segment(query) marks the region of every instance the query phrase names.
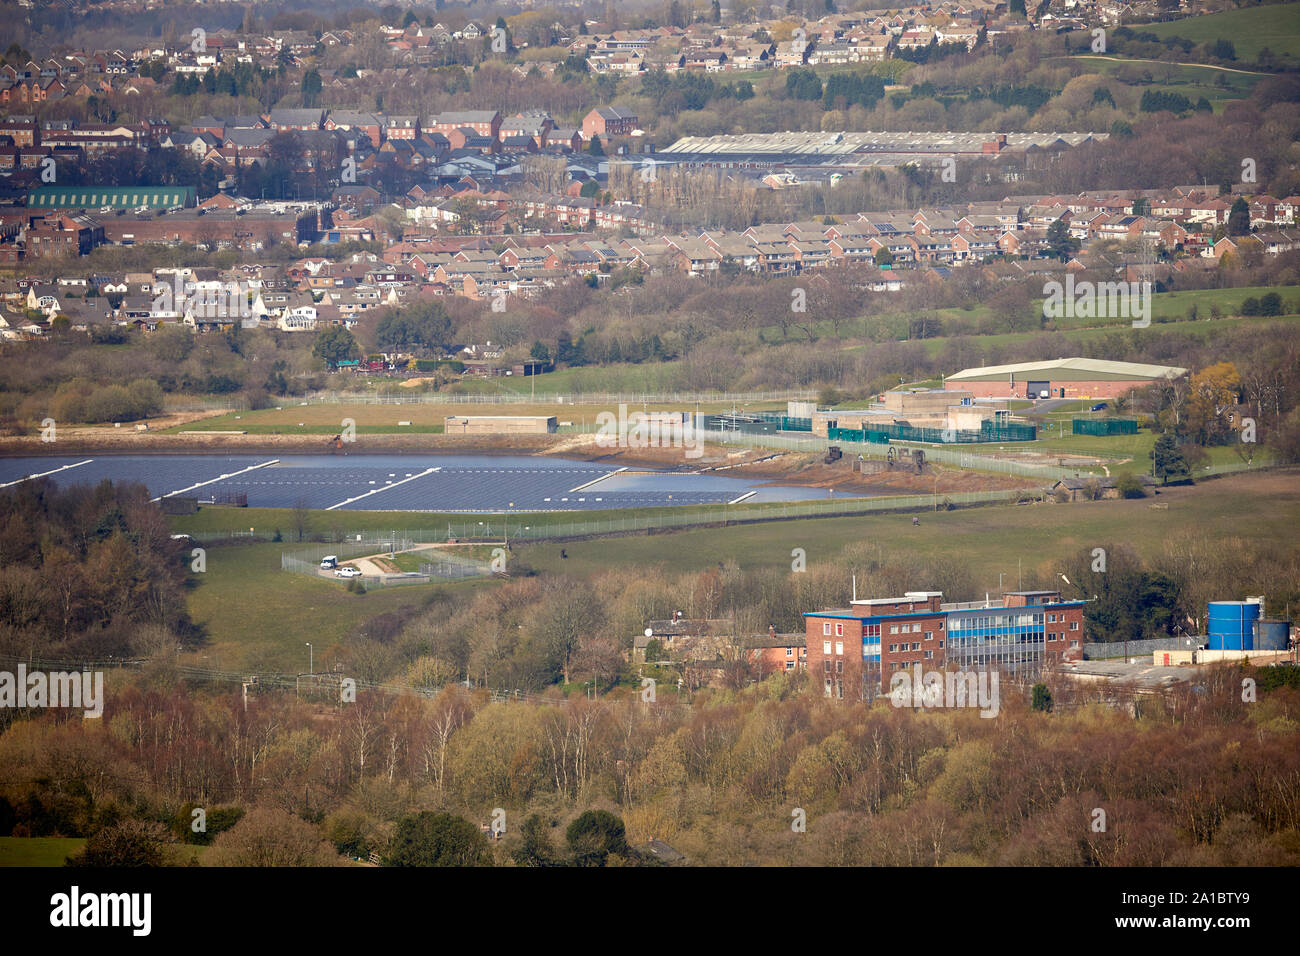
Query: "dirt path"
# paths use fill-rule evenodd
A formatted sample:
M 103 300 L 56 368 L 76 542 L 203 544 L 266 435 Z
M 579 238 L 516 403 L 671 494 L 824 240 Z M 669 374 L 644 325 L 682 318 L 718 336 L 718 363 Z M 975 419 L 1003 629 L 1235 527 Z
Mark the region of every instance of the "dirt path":
M 1125 63 L 1150 63 L 1165 66 L 1195 67 L 1218 70 L 1225 72 L 1257 76 L 1270 76 L 1275 74 L 1256 71 L 1250 71 L 1207 64 L 1157 60 L 1142 58 L 1117 57 L 1106 55 L 1090 54 L 1075 54 L 1051 57 L 1048 59 L 1068 59 L 1085 60 L 1094 59 Z

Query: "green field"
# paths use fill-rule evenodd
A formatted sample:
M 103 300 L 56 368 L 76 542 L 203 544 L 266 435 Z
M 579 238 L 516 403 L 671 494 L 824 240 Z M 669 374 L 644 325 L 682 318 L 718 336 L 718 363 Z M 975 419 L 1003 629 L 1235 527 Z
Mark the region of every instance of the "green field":
M 529 544 L 518 549 L 519 558 L 535 569 L 583 577 L 614 567 L 662 568 L 673 573 L 700 570 L 734 558 L 743 568 L 790 568 L 792 547 L 805 547 L 809 565 L 837 559 L 844 545 L 877 543 L 888 552 L 903 551 L 920 556 L 948 555 L 971 564 L 979 590 L 997 590 L 999 572 L 1014 573 L 1020 560 L 1027 574 L 1081 548 L 1122 541 L 1144 556 L 1158 555 L 1167 537 L 1194 528 L 1210 536 L 1253 536 L 1273 540 L 1289 540 L 1289 530 L 1300 517 L 1300 472 L 1288 472 L 1219 479 L 1192 487 L 1165 489 L 1154 498 L 1068 504 L 1012 505 L 923 514 L 918 528 L 907 514 L 788 521 L 678 532 L 669 537 L 657 535 L 601 539 L 563 544 L 567 558 L 561 558 L 559 544 Z
M 357 434 L 443 434 L 445 418 L 451 415 L 555 416 L 558 420 L 591 423 L 600 412 L 613 410 L 607 403 L 588 405 L 550 402 L 497 404 L 493 403 L 462 403 L 430 401 L 410 404 L 313 403 L 219 415 L 161 430 L 165 433 L 176 434 L 187 431 L 242 431 L 251 434 L 298 434 L 331 436 L 339 434 L 345 419 L 354 420 Z M 681 410 L 681 404 L 637 403 L 636 410 L 656 411 Z M 730 403 L 702 402 L 697 405 L 701 412 L 730 411 Z M 748 403 L 750 410 L 765 408 L 784 409 L 784 402 Z M 399 426 L 398 421 L 411 421 L 411 426 Z M 553 374 L 564 375 L 578 369 Z
M 432 589 L 420 586 L 375 588 L 362 595 L 347 592 L 343 582 L 283 571 L 280 566 L 281 553 L 296 546 L 266 543 L 249 545 L 207 546 L 206 572 L 191 575 L 190 612 L 195 622 L 205 627 L 209 643 L 182 661 L 199 667 L 286 672 L 304 671 L 308 663 L 307 641 L 314 643 L 316 665 L 324 664 L 326 650 L 340 642 L 357 623 L 398 607 L 423 603 Z M 479 586 L 474 581 L 447 586 L 461 588 Z
M 1300 317 L 1300 286 L 1246 287 L 1236 289 L 1188 290 L 1153 294 L 1151 307 L 1152 327 L 1173 325 L 1179 328 L 1205 329 L 1213 324 L 1289 320 Z M 907 339 L 909 322 L 917 317 L 914 313 L 886 313 L 879 315 L 840 321 L 839 337 L 861 336 L 880 340 L 882 335 L 903 340 Z M 1131 328 L 1131 318 L 1070 316 L 1050 320 L 1057 330 L 1070 332 L 1100 333 Z M 1283 298 L 1283 309 L 1291 309 L 1280 317 L 1242 317 L 1238 313 L 1244 300 L 1276 291 Z M 969 308 L 941 308 L 928 313 L 941 321 L 975 323 L 986 322 L 996 317 L 991 306 L 980 305 Z M 1043 334 L 1043 329 L 1036 328 L 1025 332 L 982 334 L 978 335 L 978 343 L 1015 344 Z M 834 323 L 826 321 L 812 323 L 813 333 L 819 337 L 829 337 L 836 334 Z M 779 335 L 777 327 L 769 327 L 760 333 L 770 342 Z M 1042 299 L 1031 302 L 1035 315 L 1041 314 Z M 926 338 L 926 343 L 945 343 L 948 336 Z M 1211 319 L 1211 311 L 1217 308 L 1222 318 Z M 1197 311 L 1195 320 L 1188 318 L 1194 306 Z
M 80 851 L 86 841 L 82 838 L 40 837 L 0 837 L 0 867 L 60 867 L 65 865 L 66 858 Z
M 1194 103 L 1203 95 L 1220 113 L 1227 102 L 1246 98 L 1258 83 L 1270 75 L 1266 73 L 1242 72 L 1205 65 L 1169 63 L 1150 59 L 1083 53 L 1054 59 L 1087 63 L 1089 71 L 1113 77 L 1121 69 L 1127 77 L 1136 69 L 1141 79 L 1130 83 L 1135 87 L 1182 94 Z
M 1300 57 L 1300 6 L 1292 2 L 1248 7 L 1210 15 L 1194 17 L 1165 23 L 1136 25 L 1134 29 L 1140 32 L 1150 32 L 1161 38 L 1178 37 L 1198 43 L 1211 43 L 1222 38 L 1233 43 L 1238 60 L 1252 62 L 1265 47 L 1274 52 Z
M 41 837 L 0 837 L 0 868 L 15 867 L 62 867 L 66 865 L 66 859 L 78 853 L 86 843 L 85 838 Z M 201 863 L 210 846 L 176 844 L 169 847 L 170 865 L 188 865 L 191 859 L 195 858 Z

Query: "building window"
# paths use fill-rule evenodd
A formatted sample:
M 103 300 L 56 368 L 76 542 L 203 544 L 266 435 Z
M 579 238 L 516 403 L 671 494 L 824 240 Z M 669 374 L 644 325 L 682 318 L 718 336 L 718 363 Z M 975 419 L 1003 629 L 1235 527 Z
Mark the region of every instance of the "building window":
M 786 653 L 785 657 L 790 658 L 794 656 L 794 647 L 788 647 L 785 649 Z
M 835 671 L 838 675 L 843 673 L 843 660 L 838 660 L 834 663 L 836 663 Z
M 889 652 L 892 653 L 896 652 L 897 648 L 897 644 L 889 644 Z
M 1070 630 L 1075 631 L 1079 630 L 1079 622 L 1073 620 L 1070 624 Z
M 830 674 L 831 669 L 831 663 L 828 659 L 823 661 L 824 667 L 824 673 Z
M 942 648 L 944 647 L 944 641 L 940 639 L 939 643 L 939 647 Z
M 844 633 L 844 625 L 841 623 L 836 623 L 835 628 L 835 636 L 842 637 Z
M 823 635 L 831 635 L 831 622 L 827 621 L 823 623 Z
M 933 659 L 933 651 L 928 649 L 925 653 L 925 659 Z
M 891 625 L 889 633 L 892 635 L 899 634 L 898 625 Z
M 842 656 L 844 652 L 843 651 L 843 642 L 837 641 L 835 644 L 835 654 L 838 656 Z
M 1070 648 L 1078 648 L 1080 643 L 1076 640 L 1072 640 L 1070 643 Z
M 823 653 L 828 656 L 831 652 L 831 641 L 823 641 Z
M 918 641 L 911 644 L 911 651 L 918 651 L 921 649 L 921 645 Z
M 925 640 L 928 641 L 933 640 L 933 632 L 925 632 Z

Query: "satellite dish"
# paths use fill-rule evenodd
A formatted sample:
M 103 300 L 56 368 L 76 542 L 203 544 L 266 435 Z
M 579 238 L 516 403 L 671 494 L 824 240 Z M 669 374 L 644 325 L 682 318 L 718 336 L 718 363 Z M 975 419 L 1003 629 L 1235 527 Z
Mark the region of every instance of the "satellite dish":
M 653 629 L 648 627 L 644 631 L 644 636 L 648 638 L 653 636 Z

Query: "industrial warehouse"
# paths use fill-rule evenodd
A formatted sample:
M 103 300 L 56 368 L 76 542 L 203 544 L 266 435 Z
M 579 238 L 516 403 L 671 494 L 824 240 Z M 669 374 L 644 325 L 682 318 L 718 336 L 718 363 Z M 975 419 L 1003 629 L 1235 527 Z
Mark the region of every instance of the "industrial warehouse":
M 1008 398 L 1031 399 L 1061 398 L 1086 400 L 1118 397 L 1134 389 L 1157 383 L 1177 380 L 1189 374 L 1186 368 L 1075 357 L 1046 361 L 1020 363 L 966 369 L 948 376 L 944 379 L 944 388 L 951 391 L 965 391 L 979 398 Z
M 685 136 L 654 155 L 656 163 L 701 167 L 720 166 L 725 168 L 851 170 L 874 167 L 896 167 L 908 164 L 939 166 L 946 160 L 978 158 L 993 159 L 1004 153 L 1024 154 L 1062 151 L 1088 142 L 1106 140 L 1109 134 L 1088 132 L 1049 133 L 935 132 L 870 131 L 858 132 L 785 132 Z

